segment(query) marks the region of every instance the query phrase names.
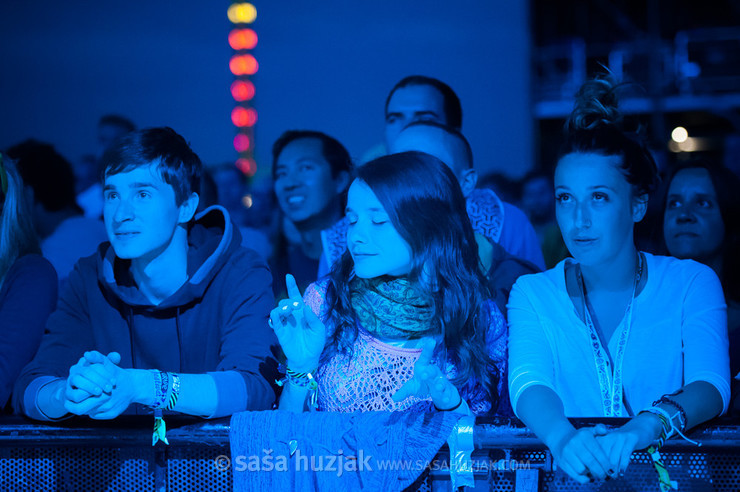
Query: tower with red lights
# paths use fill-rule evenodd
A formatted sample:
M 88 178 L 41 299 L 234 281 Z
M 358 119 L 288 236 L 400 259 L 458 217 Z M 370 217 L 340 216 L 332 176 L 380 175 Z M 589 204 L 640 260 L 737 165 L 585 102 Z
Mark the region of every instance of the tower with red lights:
M 229 63 L 229 67 L 235 79 L 231 86 L 231 92 L 235 105 L 231 113 L 231 119 L 237 130 L 233 143 L 239 156 L 235 164 L 239 170 L 249 177 L 255 174 L 257 167 L 254 157 L 254 127 L 257 121 L 257 112 L 253 105 L 255 94 L 255 86 L 251 79 L 258 71 L 258 63 L 252 52 L 258 41 L 257 34 L 250 26 L 256 20 L 257 14 L 256 6 L 247 2 L 233 2 L 228 9 L 227 14 L 233 27 L 228 36 L 228 41 L 234 52 Z

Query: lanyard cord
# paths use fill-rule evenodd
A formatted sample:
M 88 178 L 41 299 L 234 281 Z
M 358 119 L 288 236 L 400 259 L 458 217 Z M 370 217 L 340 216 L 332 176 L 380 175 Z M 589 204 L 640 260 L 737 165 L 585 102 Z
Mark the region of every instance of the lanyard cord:
M 589 331 L 589 336 L 601 392 L 601 398 L 604 417 L 622 416 L 623 402 L 623 388 L 622 369 L 624 354 L 631 327 L 633 306 L 636 291 L 642 275 L 643 265 L 642 255 L 638 252 L 637 265 L 632 294 L 624 315 L 625 321 L 619 339 L 616 357 L 613 366 L 613 373 L 607 369 L 609 353 L 602 343 L 592 318 L 587 304 L 585 284 L 579 264 L 577 271 L 578 283 L 583 305 L 585 323 Z

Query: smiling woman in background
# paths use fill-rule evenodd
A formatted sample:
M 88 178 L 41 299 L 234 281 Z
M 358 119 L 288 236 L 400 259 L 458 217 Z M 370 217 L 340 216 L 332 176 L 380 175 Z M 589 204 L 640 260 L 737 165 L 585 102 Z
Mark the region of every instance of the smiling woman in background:
M 274 191 L 283 216 L 288 222 L 282 221 L 279 225 L 280 232 L 273 235 L 273 254 L 269 264 L 275 280 L 282 279 L 288 272 L 293 275 L 300 289 L 304 289 L 319 277 L 319 271 L 328 271 L 328 260 L 323 255 L 323 241 L 322 230 L 329 228 L 343 216 L 347 189 L 351 180 L 352 164 L 348 151 L 337 140 L 321 132 L 306 130 L 290 130 L 282 134 L 272 146 Z M 274 281 L 273 288 L 276 298 L 285 293 L 282 281 Z M 294 238 L 289 238 L 287 232 L 293 232 Z
M 561 469 L 581 483 L 615 476 L 627 468 L 632 451 L 645 448 L 668 437 L 718 415 L 727 408 L 730 396 L 725 305 L 719 280 L 711 269 L 699 263 L 640 252 L 635 248 L 633 228 L 646 214 L 649 193 L 657 182 L 655 161 L 637 137 L 622 131 L 614 85 L 608 79 L 598 78 L 585 83 L 578 94 L 575 108 L 568 121 L 568 137 L 555 171 L 556 218 L 571 256 L 546 272 L 521 277 L 512 289 L 509 301 L 509 380 L 511 401 L 517 415 L 545 442 Z M 568 417 L 632 417 L 625 425 L 608 433 L 603 425 L 575 430 Z
M 708 161 L 692 161 L 680 165 L 666 178 L 663 221 L 663 235 L 668 253 L 678 258 L 695 260 L 712 268 L 721 280 L 728 309 L 728 329 L 730 344 L 730 360 L 731 376 L 736 376 L 740 370 L 740 257 L 740 178 L 724 166 Z

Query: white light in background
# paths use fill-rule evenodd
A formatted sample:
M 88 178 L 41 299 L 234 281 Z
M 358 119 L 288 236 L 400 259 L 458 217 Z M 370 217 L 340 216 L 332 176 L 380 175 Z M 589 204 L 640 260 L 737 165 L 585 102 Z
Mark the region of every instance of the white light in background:
M 680 127 L 680 126 L 673 129 L 671 136 L 672 140 L 678 143 L 686 142 L 688 138 L 688 133 L 684 127 Z

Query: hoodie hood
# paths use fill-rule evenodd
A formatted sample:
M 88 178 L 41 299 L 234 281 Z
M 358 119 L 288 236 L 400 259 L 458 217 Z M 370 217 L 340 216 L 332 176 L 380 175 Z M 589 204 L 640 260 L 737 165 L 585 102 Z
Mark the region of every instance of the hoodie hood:
M 131 269 L 131 261 L 118 258 L 109 242 L 102 243 L 98 250 L 98 279 L 107 294 L 116 297 L 129 306 L 148 307 L 155 310 L 184 306 L 201 299 L 207 287 L 226 262 L 231 251 L 240 247 L 241 239 L 238 229 L 234 227 L 226 210 L 220 206 L 212 206 L 197 215 L 188 232 L 187 274 L 189 279 L 172 295 L 155 306 L 140 292 L 135 283 Z

